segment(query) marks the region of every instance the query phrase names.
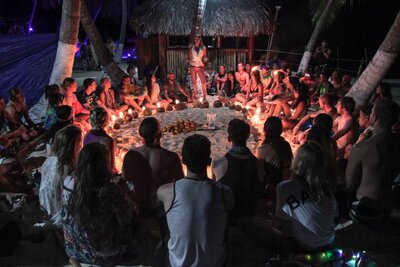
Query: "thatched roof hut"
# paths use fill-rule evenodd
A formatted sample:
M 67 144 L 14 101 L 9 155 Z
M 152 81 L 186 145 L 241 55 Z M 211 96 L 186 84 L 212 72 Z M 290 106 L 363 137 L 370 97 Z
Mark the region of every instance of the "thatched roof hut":
M 139 75 L 147 64 L 159 66 L 161 77 L 165 78 L 167 70 L 172 70 L 182 77 L 186 75 L 185 71 L 187 50 L 182 48 L 173 48 L 168 46 L 170 36 L 191 36 L 196 22 L 199 0 L 148 0 L 134 10 L 130 23 L 132 29 L 143 37 L 136 42 L 137 51 L 139 56 Z M 209 36 L 221 38 L 226 37 L 247 37 L 247 49 L 222 49 L 218 45 L 209 51 L 208 55 L 214 67 L 222 64 L 227 66 L 231 69 L 235 67 L 238 62 L 253 62 L 254 56 L 254 36 L 262 34 L 270 34 L 273 23 L 270 19 L 269 7 L 266 0 L 207 0 L 200 30 L 203 36 Z
M 245 37 L 261 34 L 269 34 L 271 27 L 271 22 L 269 18 L 269 9 L 265 0 L 208 0 L 206 6 L 201 31 L 204 36 Z M 162 34 L 184 36 L 190 35 L 193 28 L 194 19 L 196 15 L 198 4 L 198 0 L 148 0 L 136 8 L 130 21 L 131 28 L 145 37 L 155 34 Z

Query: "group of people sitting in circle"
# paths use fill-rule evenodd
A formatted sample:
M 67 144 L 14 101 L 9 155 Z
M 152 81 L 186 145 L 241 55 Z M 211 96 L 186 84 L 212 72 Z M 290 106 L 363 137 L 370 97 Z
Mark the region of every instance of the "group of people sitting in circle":
M 97 264 L 103 266 L 136 262 L 135 256 L 138 252 L 137 229 L 146 228 L 141 218 L 150 216 L 159 223 L 161 238 L 166 242 L 167 260 L 171 266 L 222 266 L 226 258 L 225 239 L 232 227 L 238 228 L 249 237 L 268 247 L 278 249 L 283 254 L 290 252 L 317 252 L 334 247 L 335 229 L 339 214 L 348 216 L 355 221 L 368 224 L 383 224 L 392 211 L 391 186 L 395 177 L 399 174 L 400 145 L 399 136 L 392 132 L 392 126 L 398 121 L 399 107 L 395 102 L 385 99 L 376 101 L 371 111 L 369 123 L 372 133 L 350 149 L 350 157 L 343 178 L 339 174 L 337 146 L 332 134 L 334 122 L 327 110 L 313 115 L 313 125 L 306 134 L 294 157 L 290 144 L 282 137 L 283 125 L 280 117 L 270 116 L 265 122 L 263 135 L 256 150 L 252 151 L 246 146 L 251 133 L 251 126 L 243 120 L 234 119 L 228 123 L 227 136 L 232 145 L 223 158 L 211 159 L 211 143 L 205 136 L 194 134 L 183 140 L 182 159 L 175 153 L 162 148 L 162 130 L 159 122 L 153 116 L 143 119 L 138 129 L 143 145 L 128 152 L 124 159 L 121 177 L 114 175 L 112 155 L 112 139 L 94 137 L 92 131 L 83 136 L 80 128 L 70 125 L 62 129 L 55 135 L 51 155 L 44 164 L 39 196 L 41 205 L 47 210 L 54 225 L 63 229 L 66 254 L 74 262 Z M 100 106 L 91 111 L 90 120 L 93 128 L 100 132 L 108 120 L 108 113 Z M 345 109 L 347 99 L 343 98 L 338 104 L 339 108 Z M 207 166 L 212 167 L 212 177 L 207 176 Z M 182 165 L 187 165 L 186 177 Z
M 223 158 L 211 159 L 211 143 L 205 136 L 194 134 L 184 139 L 181 158 L 177 153 L 161 148 L 162 130 L 159 122 L 153 116 L 143 119 L 138 129 L 143 145 L 127 153 L 123 161 L 122 174 L 118 174 L 115 167 L 115 141 L 105 132 L 111 116 L 131 108 L 141 111 L 143 106 L 152 109 L 159 103 L 166 105 L 176 100 L 189 101 L 198 96 L 176 82 L 174 73 L 170 71 L 166 84 L 162 86 L 158 83 L 154 72 L 147 76 L 143 87 L 137 83 L 134 67 L 129 67 L 117 91 L 111 90 L 111 80 L 106 77 L 100 80 L 98 89 L 96 81 L 90 78 L 84 80 L 82 90 L 77 92 L 77 83 L 71 78 L 66 78 L 61 85 L 46 86 L 47 109 L 43 137 L 51 146 L 50 155 L 43 164 L 39 195 L 40 204 L 47 213 L 49 222 L 62 233 L 66 253 L 72 264 L 82 263 L 109 266 L 120 264 L 139 263 L 138 229 L 146 228 L 143 218 L 151 217 L 159 223 L 160 239 L 167 251 L 167 263 L 172 266 L 222 266 L 226 259 L 225 241 L 231 227 L 237 227 L 247 235 L 268 247 L 278 248 L 284 254 L 290 251 L 316 252 L 334 246 L 335 226 L 339 214 L 361 223 L 384 223 L 393 209 L 392 183 L 400 171 L 399 106 L 391 100 L 389 84 L 381 83 L 367 105 L 356 109 L 354 99 L 345 95 L 351 86 L 349 77 L 333 73 L 329 82 L 326 73 L 321 73 L 318 80 L 307 74 L 300 78 L 292 77 L 290 70 L 270 69 L 267 65 L 247 73 L 244 64 L 240 63 L 237 72 L 225 72 L 224 66 L 220 66 L 214 82 L 221 100 L 239 101 L 244 106 L 260 107 L 266 115 L 263 136 L 255 136 L 259 146 L 253 152 L 246 146 L 252 128 L 247 122 L 237 119 L 230 121 L 227 128 L 227 138 L 233 145 Z M 9 103 L 0 98 L 0 111 L 2 127 L 7 124 L 10 131 L 2 132 L 0 140 L 5 147 L 17 139 L 30 140 L 38 134 L 37 125 L 30 120 L 22 92 L 16 88 L 11 91 Z M 6 211 L 1 207 L 5 218 L 0 233 L 20 231 L 15 214 L 22 211 L 19 203 Z M 2 188 L 1 198 L 13 206 L 13 191 Z M 281 132 L 288 129 L 293 131 L 293 140 L 284 140 Z M 300 144 L 295 156 L 289 142 Z M 311 104 L 317 105 L 318 111 L 307 113 Z M 207 166 L 212 168 L 213 177 L 207 177 Z M 184 174 L 182 164 L 186 165 L 188 173 Z M 199 66 L 193 72 L 199 73 L 203 70 Z

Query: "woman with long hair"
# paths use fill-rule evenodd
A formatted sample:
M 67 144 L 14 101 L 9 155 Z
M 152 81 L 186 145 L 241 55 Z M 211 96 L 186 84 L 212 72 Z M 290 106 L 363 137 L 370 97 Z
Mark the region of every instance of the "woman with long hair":
M 77 85 L 76 81 L 72 78 L 68 77 L 63 80 L 62 86 L 64 97 L 62 104 L 63 105 L 68 105 L 73 108 L 74 112 L 74 115 L 78 122 L 79 121 L 84 121 L 86 126 L 86 121 L 88 120 L 90 111 L 84 108 L 80 102 L 78 100 L 76 95 Z
M 203 99 L 205 101 L 207 96 L 206 87 L 205 67 L 204 63 L 207 63 L 207 50 L 202 41 L 201 36 L 197 35 L 194 38 L 194 44 L 189 47 L 188 54 L 188 59 L 190 66 L 190 72 L 192 80 L 193 91 L 193 95 L 194 99 L 198 99 L 197 76 L 198 75 L 200 79 L 202 87 Z
M 5 110 L 5 117 L 8 123 L 9 129 L 12 131 L 18 130 L 24 133 L 23 136 L 26 141 L 30 137 L 34 137 L 38 135 L 35 129 L 37 126 L 30 118 L 28 109 L 26 105 L 25 98 L 21 89 L 15 87 L 11 89 L 9 100 Z M 24 117 L 26 124 L 22 121 Z
M 115 115 L 120 111 L 125 111 L 129 108 L 128 107 L 127 105 L 122 105 L 117 107 L 114 91 L 111 87 L 111 80 L 107 77 L 103 77 L 100 81 L 100 88 L 99 99 L 103 105 L 107 108 L 111 115 L 113 114 Z
M 284 115 L 282 122 L 284 129 L 293 129 L 297 124 L 301 118 L 305 116 L 307 112 L 308 92 L 308 88 L 303 84 L 296 83 L 293 89 L 294 99 L 290 106 L 287 99 L 280 99 L 277 103 L 276 108 L 275 106 L 274 116 L 278 116 L 281 111 L 283 111 Z
M 234 98 L 239 91 L 240 93 L 240 85 L 236 78 L 235 72 L 233 71 L 229 71 L 227 75 L 227 78 L 225 83 L 224 81 L 224 85 L 222 88 L 223 93 L 222 94 L 231 99 L 232 98 Z
M 290 167 L 293 157 L 292 151 L 289 143 L 281 136 L 282 132 L 282 122 L 278 117 L 272 116 L 265 121 L 264 126 L 264 140 L 261 146 L 257 149 L 256 153 L 256 157 L 264 163 L 264 169 L 266 174 L 265 181 L 265 185 L 275 186 L 283 180 L 287 180 L 290 176 Z
M 263 85 L 261 81 L 261 76 L 259 70 L 253 70 L 251 74 L 251 78 L 248 85 L 247 86 L 246 95 L 240 93 L 236 95 L 236 99 L 241 102 L 244 106 L 249 105 L 249 106 L 253 106 L 257 105 L 258 106 L 263 104 Z
M 62 223 L 61 213 L 62 209 L 62 194 L 61 196 L 62 186 L 66 176 L 71 175 L 76 168 L 76 163 L 79 152 L 82 146 L 82 133 L 81 129 L 73 125 L 70 125 L 58 131 L 54 138 L 53 144 L 51 148 L 51 154 L 42 165 L 42 175 L 39 192 L 40 205 L 46 210 L 49 216 L 50 222 L 56 226 L 61 227 Z
M 308 141 L 298 149 L 297 154 L 292 163 L 293 174 L 291 180 L 280 183 L 277 187 L 277 195 L 276 216 L 282 219 L 287 226 L 291 225 L 293 235 L 302 249 L 313 251 L 330 247 L 334 241 L 335 231 L 334 219 L 336 207 L 336 202 L 334 196 L 336 183 L 334 175 L 330 173 L 329 161 L 327 159 L 327 155 L 319 144 Z
M 101 265 L 102 266 L 114 266 L 126 260 L 128 256 L 133 254 L 133 238 L 135 218 L 134 204 L 131 200 L 118 185 L 113 182 L 114 176 L 112 172 L 110 156 L 105 146 L 96 142 L 84 146 L 79 155 L 77 169 L 73 176 L 68 176 L 64 183 L 65 192 L 64 197 L 63 216 L 63 225 L 66 253 L 70 259 L 73 259 L 81 263 Z
M 100 107 L 95 107 L 91 112 L 90 117 L 90 121 L 92 128 L 89 132 L 85 135 L 83 143 L 85 145 L 90 144 L 88 143 L 98 142 L 105 145 L 110 154 L 111 165 L 114 172 L 116 172 L 115 163 L 115 142 L 113 138 L 109 136 L 105 130 L 105 128 L 109 125 L 109 121 L 110 117 L 108 113 L 104 108 Z
M 157 103 L 161 103 L 159 104 L 164 107 L 164 106 L 168 105 L 168 101 L 162 99 L 160 95 L 160 87 L 158 83 L 157 84 L 157 79 L 154 72 L 150 72 L 148 76 L 146 76 L 145 83 L 145 93 L 146 91 L 145 98 L 145 106 L 148 108 L 152 109 L 156 109 L 157 107 Z

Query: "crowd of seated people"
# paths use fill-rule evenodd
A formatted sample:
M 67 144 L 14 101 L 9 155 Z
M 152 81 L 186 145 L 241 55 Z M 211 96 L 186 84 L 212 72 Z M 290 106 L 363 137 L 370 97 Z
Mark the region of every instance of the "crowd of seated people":
M 283 253 L 305 251 L 312 253 L 333 247 L 335 240 L 335 222 L 339 213 L 357 222 L 367 224 L 383 224 L 393 209 L 392 182 L 400 173 L 400 137 L 392 129 L 399 120 L 399 106 L 391 100 L 390 89 L 386 83 L 380 84 L 368 105 L 356 109 L 354 99 L 343 95 L 348 91 L 348 79 L 332 73 L 332 85 L 323 72 L 316 82 L 312 76 L 291 77 L 291 72 L 277 69 L 273 73 L 267 65 L 248 73 L 243 63 L 239 63 L 237 72 L 227 71 L 223 65 L 215 75 L 216 91 L 221 100 L 240 101 L 244 105 L 263 107 L 266 116 L 263 138 L 255 137 L 259 146 L 253 151 L 246 145 L 251 133 L 251 127 L 245 120 L 233 119 L 227 125 L 227 139 L 233 144 L 223 157 L 211 160 L 212 143 L 204 136 L 193 134 L 184 140 L 180 158 L 178 154 L 162 147 L 162 132 L 160 124 L 155 117 L 143 118 L 138 133 L 144 145 L 129 151 L 124 158 L 121 175 L 115 171 L 115 142 L 105 131 L 111 116 L 128 109 L 156 108 L 158 103 L 164 106 L 176 100 L 193 101 L 193 94 L 175 80 L 175 74 L 171 71 L 164 85 L 158 82 L 154 72 L 147 75 L 143 87 L 129 75 L 124 76 L 119 89 L 114 91 L 108 78 L 99 81 L 100 87 L 96 90 L 96 80 L 84 79 L 82 91 L 77 92 L 77 83 L 71 78 L 66 78 L 61 86 L 52 85 L 47 87 L 46 94 L 49 104 L 47 110 L 45 139 L 51 147 L 50 153 L 43 165 L 39 193 L 40 204 L 48 215 L 48 223 L 63 232 L 65 252 L 74 266 L 80 263 L 110 266 L 121 264 L 137 264 L 140 241 L 138 232 L 147 227 L 145 218 L 152 217 L 159 223 L 160 239 L 167 254 L 166 261 L 169 266 L 223 266 L 228 254 L 226 234 L 235 227 L 254 240 L 267 247 L 275 246 Z M 38 127 L 30 120 L 22 92 L 18 89 L 12 89 L 8 105 L 0 97 L 1 146 L 8 146 L 17 138 L 29 140 L 39 133 Z M 22 231 L 17 212 L 21 204 L 12 198 L 26 199 L 25 195 L 0 193 L 0 212 L 10 218 L 0 223 L 0 233 Z M 293 140 L 284 140 L 282 131 L 291 131 Z M 313 102 L 318 102 L 317 111 L 308 109 Z M 292 151 L 290 142 L 300 146 L 297 151 Z M 212 177 L 206 176 L 209 165 L 212 170 Z M 261 200 L 268 200 L 268 206 Z M 182 164 L 186 165 L 186 175 Z

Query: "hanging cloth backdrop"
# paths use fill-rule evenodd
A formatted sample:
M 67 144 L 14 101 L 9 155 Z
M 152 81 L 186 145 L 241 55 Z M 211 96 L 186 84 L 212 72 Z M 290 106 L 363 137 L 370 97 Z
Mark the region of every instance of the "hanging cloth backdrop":
M 32 107 L 41 97 L 44 93 L 44 87 L 48 84 L 56 55 L 58 39 L 58 34 L 34 34 L 30 35 L 6 35 L 0 36 L 0 95 L 4 97 L 7 102 L 10 91 L 13 87 L 19 87 L 23 92 L 25 96 L 28 108 Z

